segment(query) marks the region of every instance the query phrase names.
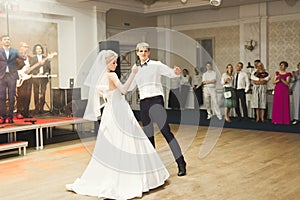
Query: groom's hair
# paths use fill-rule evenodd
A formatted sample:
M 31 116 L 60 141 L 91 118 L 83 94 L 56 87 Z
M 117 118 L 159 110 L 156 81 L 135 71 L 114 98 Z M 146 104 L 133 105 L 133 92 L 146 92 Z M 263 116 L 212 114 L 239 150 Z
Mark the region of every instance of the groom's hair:
M 141 50 L 139 49 L 148 48 L 146 49 L 150 50 L 150 47 L 148 43 L 144 42 L 141 42 L 137 44 L 136 47 L 136 51 Z

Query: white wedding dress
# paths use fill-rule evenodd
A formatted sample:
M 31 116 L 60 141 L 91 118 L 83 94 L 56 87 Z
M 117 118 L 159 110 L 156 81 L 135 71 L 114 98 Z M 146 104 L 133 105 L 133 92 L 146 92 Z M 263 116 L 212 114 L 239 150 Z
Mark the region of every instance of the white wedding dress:
M 114 89 L 105 93 L 106 102 L 102 116 L 94 151 L 90 162 L 81 177 L 72 184 L 65 185 L 67 189 L 83 195 L 96 196 L 100 198 L 121 199 L 130 199 L 136 197 L 141 197 L 143 192 L 146 192 L 163 184 L 169 176 L 169 174 L 156 151 L 146 136 L 136 119 L 129 105 L 122 94 L 118 89 Z

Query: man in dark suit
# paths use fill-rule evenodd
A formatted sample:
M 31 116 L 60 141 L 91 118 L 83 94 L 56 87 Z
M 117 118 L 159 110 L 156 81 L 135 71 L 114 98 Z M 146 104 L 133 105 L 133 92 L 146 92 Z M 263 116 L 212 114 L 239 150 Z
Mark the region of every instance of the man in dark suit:
M 19 51 L 10 47 L 11 43 L 10 38 L 8 35 L 5 35 L 1 36 L 2 47 L 0 49 L 0 110 L 1 118 L 0 123 L 5 123 L 7 119 L 8 124 L 9 123 L 13 123 L 13 113 L 15 101 L 16 89 L 16 82 L 19 77 L 18 75 L 17 68 L 17 64 L 16 60 L 17 58 L 21 58 L 22 60 L 22 57 Z M 7 112 L 6 103 L 6 88 L 8 92 L 8 94 L 9 108 Z

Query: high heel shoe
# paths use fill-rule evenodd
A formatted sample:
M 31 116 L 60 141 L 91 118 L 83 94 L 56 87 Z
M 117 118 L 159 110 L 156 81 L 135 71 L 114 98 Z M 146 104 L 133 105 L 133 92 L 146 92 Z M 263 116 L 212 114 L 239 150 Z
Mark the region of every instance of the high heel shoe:
M 225 121 L 229 123 L 231 122 L 230 118 L 225 118 Z

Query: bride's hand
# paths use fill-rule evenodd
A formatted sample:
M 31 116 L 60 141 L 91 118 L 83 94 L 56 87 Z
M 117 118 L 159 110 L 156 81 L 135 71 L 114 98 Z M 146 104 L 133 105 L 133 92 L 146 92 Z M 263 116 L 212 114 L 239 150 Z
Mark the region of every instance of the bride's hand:
M 132 73 L 135 74 L 138 72 L 138 67 L 135 65 L 134 65 L 131 70 L 132 70 Z

